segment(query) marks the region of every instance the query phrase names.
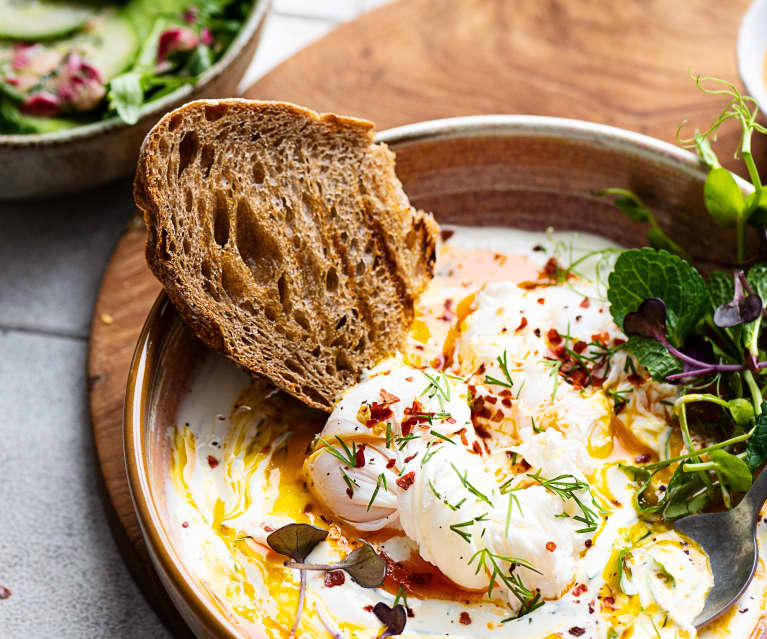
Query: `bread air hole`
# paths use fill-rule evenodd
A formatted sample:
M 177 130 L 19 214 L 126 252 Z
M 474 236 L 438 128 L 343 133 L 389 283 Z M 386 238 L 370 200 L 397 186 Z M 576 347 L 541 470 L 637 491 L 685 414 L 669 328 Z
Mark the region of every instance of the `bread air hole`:
M 265 177 L 265 171 L 263 165 L 259 160 L 255 160 L 253 166 L 253 179 L 254 183 L 259 185 L 263 184 Z
M 214 195 L 213 208 L 213 233 L 215 242 L 223 248 L 227 243 L 229 238 L 229 224 L 228 203 L 226 195 L 223 191 L 217 190 Z
M 198 144 L 198 140 L 196 132 L 192 131 L 187 131 L 182 138 L 178 148 L 179 161 L 178 166 L 178 176 L 180 176 L 192 161 L 197 152 Z
M 212 146 L 208 145 L 204 145 L 201 151 L 200 160 L 200 167 L 203 172 L 205 178 L 208 178 L 215 158 L 215 152 Z
M 331 267 L 326 274 L 326 292 L 331 293 L 335 293 L 338 288 L 339 282 L 338 276 L 335 267 Z
M 285 278 L 285 274 L 283 273 L 278 280 L 277 284 L 280 301 L 281 304 L 286 313 L 289 313 L 291 309 L 290 300 L 290 295 L 288 286 Z
M 296 309 L 293 314 L 295 320 L 305 331 L 309 331 L 310 327 L 310 324 L 307 318 L 305 313 L 300 309 Z
M 211 122 L 219 119 L 225 115 L 228 110 L 228 106 L 224 104 L 215 104 L 211 105 L 207 105 L 204 112 L 206 120 Z
M 238 201 L 236 215 L 236 234 L 235 239 L 240 256 L 252 274 L 255 281 L 261 285 L 273 280 L 276 275 L 281 261 L 279 247 L 272 234 L 260 225 L 258 219 L 247 200 L 242 199 Z
M 340 350 L 336 350 L 335 359 L 336 365 L 336 369 L 340 371 L 351 371 L 351 362 L 348 356 L 345 351 Z

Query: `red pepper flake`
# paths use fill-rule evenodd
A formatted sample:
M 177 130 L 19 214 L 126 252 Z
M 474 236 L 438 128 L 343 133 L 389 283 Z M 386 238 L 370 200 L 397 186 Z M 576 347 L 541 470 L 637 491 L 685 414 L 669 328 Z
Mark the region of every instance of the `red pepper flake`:
M 588 590 L 588 588 L 586 584 L 580 583 L 582 584 L 577 584 L 573 591 L 573 595 L 575 596 L 579 596 L 584 593 Z
M 411 471 L 396 480 L 397 485 L 405 492 L 414 482 L 414 471 Z
M 441 241 L 446 242 L 454 235 L 454 231 L 449 229 L 441 229 L 440 231 Z
M 608 604 L 606 605 L 612 606 L 615 604 L 615 600 L 612 596 L 608 596 L 603 598 L 603 603 Z
M 618 346 L 622 345 L 626 343 L 626 340 L 621 338 L 615 338 L 612 340 L 613 344 L 613 345 Z
M 503 420 L 504 415 L 502 410 L 498 409 L 492 417 L 491 420 L 495 422 L 499 422 Z
M 374 401 L 370 406 L 370 418 L 366 421 L 366 427 L 371 428 L 377 424 L 391 418 L 393 414 L 392 410 L 385 404 L 380 404 Z
M 487 439 L 493 436 L 483 425 L 479 424 L 475 424 L 474 427 L 476 433 L 480 438 Z
M 545 299 L 541 297 L 542 298 L 538 298 L 537 301 L 538 304 L 543 305 L 545 303 Z
M 330 588 L 337 586 L 343 585 L 345 582 L 345 576 L 343 570 L 333 570 L 325 573 L 324 580 L 324 586 Z
M 361 468 L 365 466 L 365 461 L 366 461 L 364 456 L 365 444 L 360 444 L 356 451 L 355 456 L 355 468 Z
M 635 463 L 640 464 L 647 463 L 650 459 L 650 455 L 646 453 L 642 454 L 635 457 Z
M 593 545 L 593 541 L 590 539 L 588 539 L 584 542 L 586 547 L 589 548 Z
M 212 455 L 208 455 L 207 457 L 207 461 L 209 465 L 212 469 L 217 467 L 219 464 L 219 460 L 215 457 Z
M 415 616 L 414 613 L 414 612 L 411 607 L 407 607 L 406 609 L 407 611 L 407 615 L 409 618 L 413 618 Z
M 636 386 L 640 385 L 644 383 L 644 379 L 640 376 L 632 373 L 627 378 L 627 379 L 631 384 Z
M 388 469 L 390 469 L 395 465 L 396 461 L 394 458 L 387 460 L 386 467 Z
M 500 397 L 512 397 L 512 391 L 508 389 L 504 389 L 498 393 Z
M 486 366 L 483 362 L 478 368 L 475 374 L 478 376 L 480 376 L 484 374 L 486 370 Z
M 541 332 L 540 328 L 535 328 L 533 332 L 534 332 L 535 336 L 540 338 L 541 334 Z
M 562 338 L 558 331 L 554 328 L 551 328 L 547 333 L 547 337 L 549 342 L 554 345 L 558 345 L 562 342 Z
M 556 258 L 552 257 L 547 260 L 543 270 L 546 275 L 550 277 L 555 277 L 559 269 L 558 263 Z
M 404 379 L 408 382 L 413 382 L 414 380 L 415 379 L 411 376 L 409 376 Z
M 603 346 L 607 346 L 609 339 L 609 334 L 606 332 L 600 332 L 602 333 L 593 334 L 591 337 L 592 341 L 598 343 Z
M 572 626 L 568 631 L 570 635 L 578 637 L 583 635 L 586 632 L 584 628 L 575 626 Z
M 484 400 L 491 404 L 494 405 L 497 403 L 497 397 L 491 396 L 493 395 L 491 395 L 485 396 Z
M 579 354 L 583 352 L 587 347 L 587 343 L 581 340 L 579 340 L 574 343 L 573 347 L 573 351 Z
M 459 435 L 462 443 L 464 446 L 468 446 L 468 441 L 466 437 L 467 428 L 463 428 L 458 431 L 452 434 L 455 435 Z
M 550 552 L 554 552 L 555 551 L 557 547 L 555 542 L 551 541 L 550 541 L 545 544 L 546 549 Z
M 590 306 L 590 301 L 588 298 L 584 298 L 579 305 L 582 308 L 589 308 Z
M 595 609 L 592 603 L 589 603 L 588 606 L 589 614 L 594 614 Z
M 475 440 L 472 445 L 472 451 L 476 454 L 480 455 L 482 454 L 482 450 L 481 446 L 479 442 Z
M 558 359 L 564 360 L 568 359 L 568 355 L 566 349 L 563 344 L 553 349 L 552 350 Z
M 512 404 L 511 398 L 509 397 L 504 397 L 501 402 L 504 407 L 511 408 Z
M 373 609 L 373 606 L 371 605 L 367 605 L 363 607 L 363 610 L 367 612 L 372 613 Z
M 407 463 L 413 460 L 418 454 L 418 452 L 417 452 L 412 455 L 409 456 L 404 459 L 404 463 Z
M 353 498 L 354 491 L 350 486 L 348 487 L 347 487 L 345 491 L 350 500 L 351 499 Z
M 189 527 L 189 523 L 188 521 L 184 521 L 182 524 L 182 528 L 187 528 Z
M 469 613 L 464 611 L 460 613 L 459 619 L 459 623 L 463 625 L 470 625 L 472 622 L 472 620 Z
M 0 586 L 0 600 L 8 599 L 11 595 L 11 590 L 3 586 Z
M 486 419 L 490 419 L 492 416 L 492 412 L 489 408 L 485 407 L 480 411 L 478 412 L 478 416 Z
M 265 532 L 269 533 L 274 532 L 275 529 L 272 527 L 266 524 L 262 527 Z
M 520 323 L 515 330 L 515 332 L 518 332 L 526 327 L 528 323 L 527 319 L 523 316 Z
M 400 399 L 394 395 L 388 392 L 384 389 L 381 389 L 379 393 L 383 404 L 387 406 L 394 404 L 400 401 Z

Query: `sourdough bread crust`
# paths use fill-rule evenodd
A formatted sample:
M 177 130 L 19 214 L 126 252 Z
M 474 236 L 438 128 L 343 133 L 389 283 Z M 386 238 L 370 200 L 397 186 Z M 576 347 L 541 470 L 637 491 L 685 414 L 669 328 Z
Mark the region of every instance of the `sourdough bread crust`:
M 146 250 L 148 263 L 191 329 L 205 342 L 254 374 L 263 375 L 309 405 L 329 411 L 343 390 L 358 379 L 363 370 L 394 351 L 401 343 L 413 317 L 413 302 L 433 274 L 438 228 L 431 215 L 412 208 L 394 172 L 394 154 L 383 145 L 373 143 L 374 125 L 367 121 L 311 111 L 288 103 L 228 99 L 194 101 L 168 114 L 149 132 L 142 145 L 134 187 L 135 202 L 144 213 L 148 232 Z

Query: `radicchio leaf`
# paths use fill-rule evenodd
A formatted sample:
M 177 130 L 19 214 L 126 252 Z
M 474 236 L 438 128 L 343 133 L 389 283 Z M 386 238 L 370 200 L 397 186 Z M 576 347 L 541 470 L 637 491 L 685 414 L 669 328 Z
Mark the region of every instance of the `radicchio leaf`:
M 624 332 L 629 336 L 637 336 L 650 338 L 663 342 L 666 338 L 666 306 L 662 299 L 656 298 L 648 298 L 641 303 L 637 311 L 626 314 L 623 323 Z
M 282 527 L 269 534 L 266 540 L 270 548 L 280 554 L 291 557 L 296 562 L 302 563 L 316 546 L 327 537 L 328 531 L 306 524 L 293 523 Z
M 379 635 L 378 639 L 401 634 L 405 628 L 407 617 L 406 611 L 403 605 L 399 604 L 391 608 L 383 602 L 379 602 L 374 606 L 373 611 L 376 616 L 386 627 L 383 633 Z
M 728 328 L 753 321 L 759 316 L 763 308 L 762 299 L 755 293 L 748 283 L 742 270 L 734 273 L 734 295 L 732 300 L 720 306 L 715 310 L 713 318 L 715 325 L 724 328 Z

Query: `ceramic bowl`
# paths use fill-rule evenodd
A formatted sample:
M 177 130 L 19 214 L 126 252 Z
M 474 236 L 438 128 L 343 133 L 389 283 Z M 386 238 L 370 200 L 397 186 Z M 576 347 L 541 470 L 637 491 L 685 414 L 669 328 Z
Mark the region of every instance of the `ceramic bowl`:
M 261 37 L 265 20 L 272 0 L 257 0 L 237 36 L 223 55 L 212 67 L 202 74 L 195 85 L 186 85 L 159 99 L 148 103 L 143 107 L 138 121 L 132 125 L 125 125 L 117 117 L 67 130 L 44 134 L 15 135 L 0 135 L 0 200 L 46 197 L 86 190 L 134 172 L 141 141 L 162 115 L 188 101 L 203 98 L 227 97 L 237 95 L 237 87 L 250 64 Z
M 646 230 L 623 217 L 612 205 L 592 193 L 607 186 L 628 187 L 639 193 L 656 212 L 661 225 L 693 254 L 724 258 L 734 250 L 702 213 L 705 172 L 693 154 L 663 142 L 623 130 L 578 121 L 530 116 L 481 116 L 420 123 L 383 132 L 378 137 L 397 152 L 397 173 L 414 206 L 433 211 L 439 221 L 470 225 L 497 225 L 539 230 L 552 226 L 601 234 L 627 246 L 643 245 Z M 152 561 L 170 595 L 191 628 L 199 637 L 242 638 L 247 632 L 215 602 L 177 551 L 164 497 L 168 474 L 169 448 L 168 428 L 175 424 L 180 403 L 204 364 L 220 356 L 210 352 L 191 335 L 166 297 L 161 295 L 152 309 L 140 337 L 129 374 L 124 417 L 125 458 L 133 500 Z M 267 636 L 251 627 L 249 636 Z
M 755 98 L 760 108 L 764 112 L 767 108 L 767 87 L 765 83 L 765 57 L 767 53 L 767 0 L 756 0 L 749 7 L 742 20 L 739 30 L 736 50 L 739 75 L 747 93 Z

